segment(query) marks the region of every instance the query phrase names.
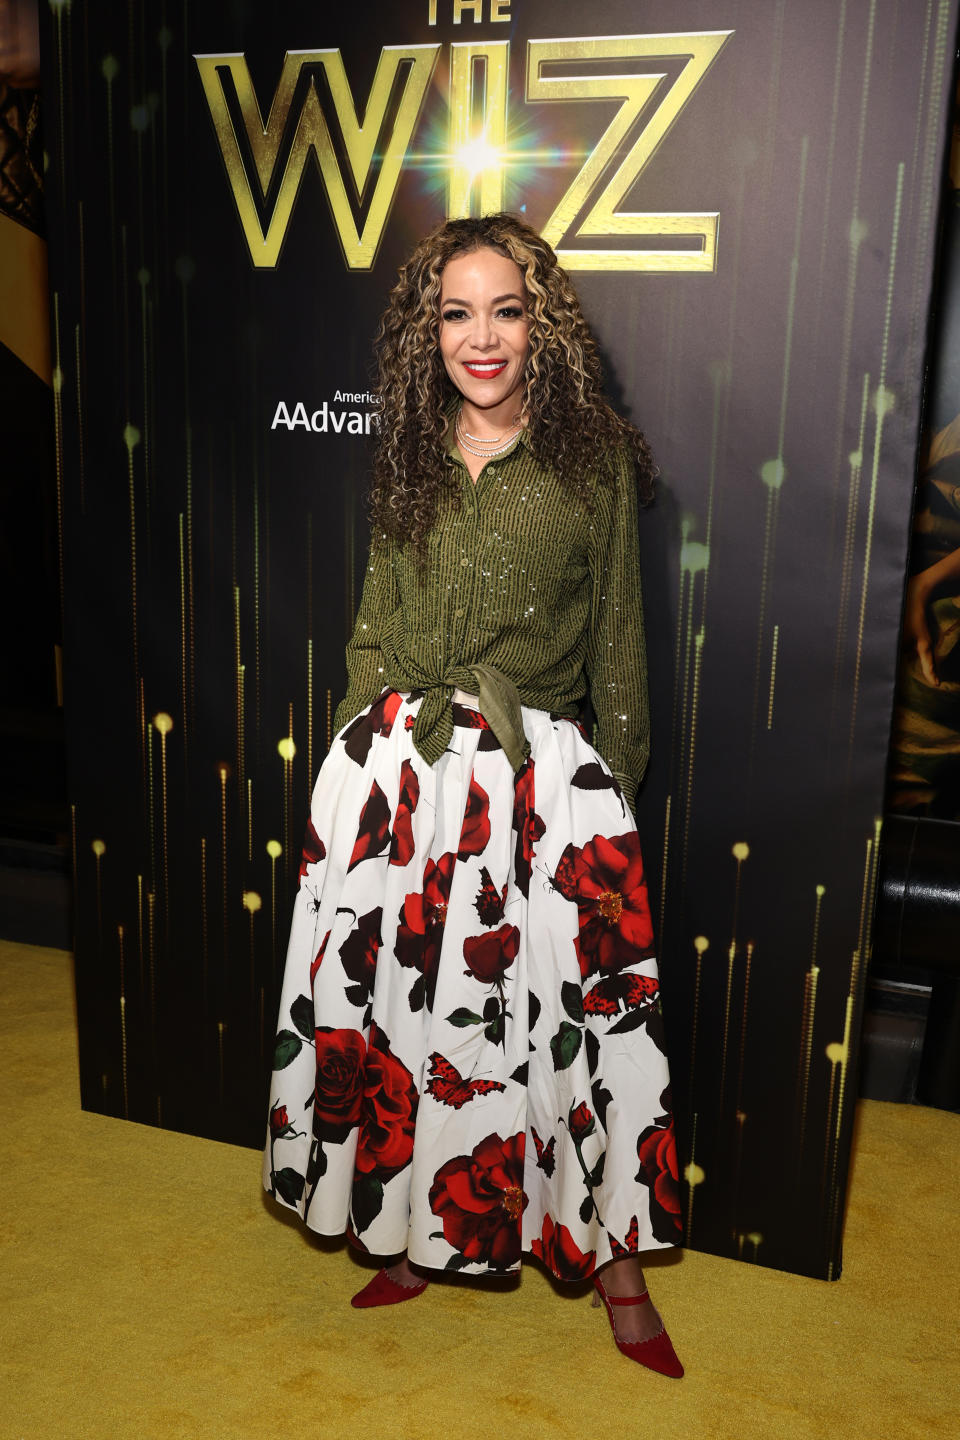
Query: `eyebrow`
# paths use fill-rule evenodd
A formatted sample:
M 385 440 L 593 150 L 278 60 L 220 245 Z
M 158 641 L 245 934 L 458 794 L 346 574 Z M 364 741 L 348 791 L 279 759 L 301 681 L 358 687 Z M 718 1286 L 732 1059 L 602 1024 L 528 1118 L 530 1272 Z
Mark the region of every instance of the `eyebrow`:
M 490 303 L 495 305 L 510 299 L 516 300 L 523 304 L 525 302 L 523 297 L 512 292 L 493 298 Z M 442 302 L 444 305 L 453 303 L 467 306 L 469 307 L 470 302 L 453 296 L 447 296 Z

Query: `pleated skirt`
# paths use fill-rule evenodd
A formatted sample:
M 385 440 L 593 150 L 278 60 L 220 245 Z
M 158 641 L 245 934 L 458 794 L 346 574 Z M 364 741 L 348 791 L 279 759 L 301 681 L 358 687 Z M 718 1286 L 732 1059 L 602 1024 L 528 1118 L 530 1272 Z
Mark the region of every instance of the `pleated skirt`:
M 343 1235 L 374 1255 L 407 1254 L 418 1266 L 476 1274 L 508 1273 L 532 1252 L 560 1279 L 580 1280 L 611 1259 L 680 1242 L 678 1171 L 648 895 L 636 827 L 615 781 L 578 723 L 528 706 L 521 713 L 532 753 L 516 775 L 479 711 L 455 702 L 453 741 L 435 766 L 425 763 L 411 740 L 420 694 L 386 691 L 337 735 L 316 780 L 285 967 L 262 1176 L 267 1190 L 322 1235 Z

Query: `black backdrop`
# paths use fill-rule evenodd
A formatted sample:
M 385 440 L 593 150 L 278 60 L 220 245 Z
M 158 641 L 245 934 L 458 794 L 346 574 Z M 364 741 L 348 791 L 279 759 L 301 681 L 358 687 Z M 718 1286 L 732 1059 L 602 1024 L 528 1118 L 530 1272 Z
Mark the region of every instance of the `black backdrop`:
M 855 1087 L 855 1059 L 910 512 L 923 354 L 955 31 L 954 0 L 917 9 L 882 0 L 748 2 L 507 0 L 328 7 L 218 0 L 194 8 L 149 0 L 102 8 L 77 0 L 47 11 L 45 49 L 57 420 L 83 1102 L 90 1109 L 246 1144 L 258 1144 L 288 912 L 311 781 L 327 747 L 366 540 L 362 504 L 371 335 L 398 261 L 449 207 L 506 205 L 550 230 L 573 272 L 607 358 L 612 395 L 648 431 L 663 469 L 659 502 L 642 524 L 655 749 L 638 815 L 657 902 L 680 1135 L 687 1240 L 693 1246 L 815 1275 L 836 1276 Z M 405 51 L 393 90 L 375 85 L 383 46 Z M 257 237 L 288 215 L 275 256 Z M 630 122 L 608 154 L 602 149 L 617 116 Z M 429 66 L 420 108 L 403 109 Z

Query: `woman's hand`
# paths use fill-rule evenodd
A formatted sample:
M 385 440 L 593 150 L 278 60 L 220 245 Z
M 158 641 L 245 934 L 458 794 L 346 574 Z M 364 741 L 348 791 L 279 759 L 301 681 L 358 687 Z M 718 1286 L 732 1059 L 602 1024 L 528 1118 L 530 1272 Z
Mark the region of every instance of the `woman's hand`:
M 928 615 L 928 607 L 935 592 L 944 586 L 956 600 L 960 600 L 960 546 L 911 578 L 907 586 L 903 633 L 907 645 L 915 648 L 924 681 L 933 686 L 939 686 L 934 660 L 935 636 L 932 635 Z

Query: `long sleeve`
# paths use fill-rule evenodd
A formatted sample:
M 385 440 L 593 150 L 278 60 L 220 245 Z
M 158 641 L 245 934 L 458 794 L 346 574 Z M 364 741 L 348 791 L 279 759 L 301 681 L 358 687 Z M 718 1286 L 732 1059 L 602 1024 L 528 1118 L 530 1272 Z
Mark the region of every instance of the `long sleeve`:
M 399 591 L 394 566 L 393 547 L 385 535 L 374 535 L 371 540 L 361 597 L 352 635 L 346 647 L 347 690 L 334 715 L 333 728 L 335 733 L 381 693 L 384 685 L 381 640 L 384 627 L 400 605 Z
M 598 723 L 596 748 L 620 784 L 626 802 L 634 810 L 637 786 L 645 770 L 649 753 L 649 718 L 645 645 L 640 574 L 636 487 L 632 467 L 625 453 L 618 457 L 615 483 L 599 487 L 588 549 L 588 560 L 592 582 L 592 603 L 585 665 L 592 704 Z

